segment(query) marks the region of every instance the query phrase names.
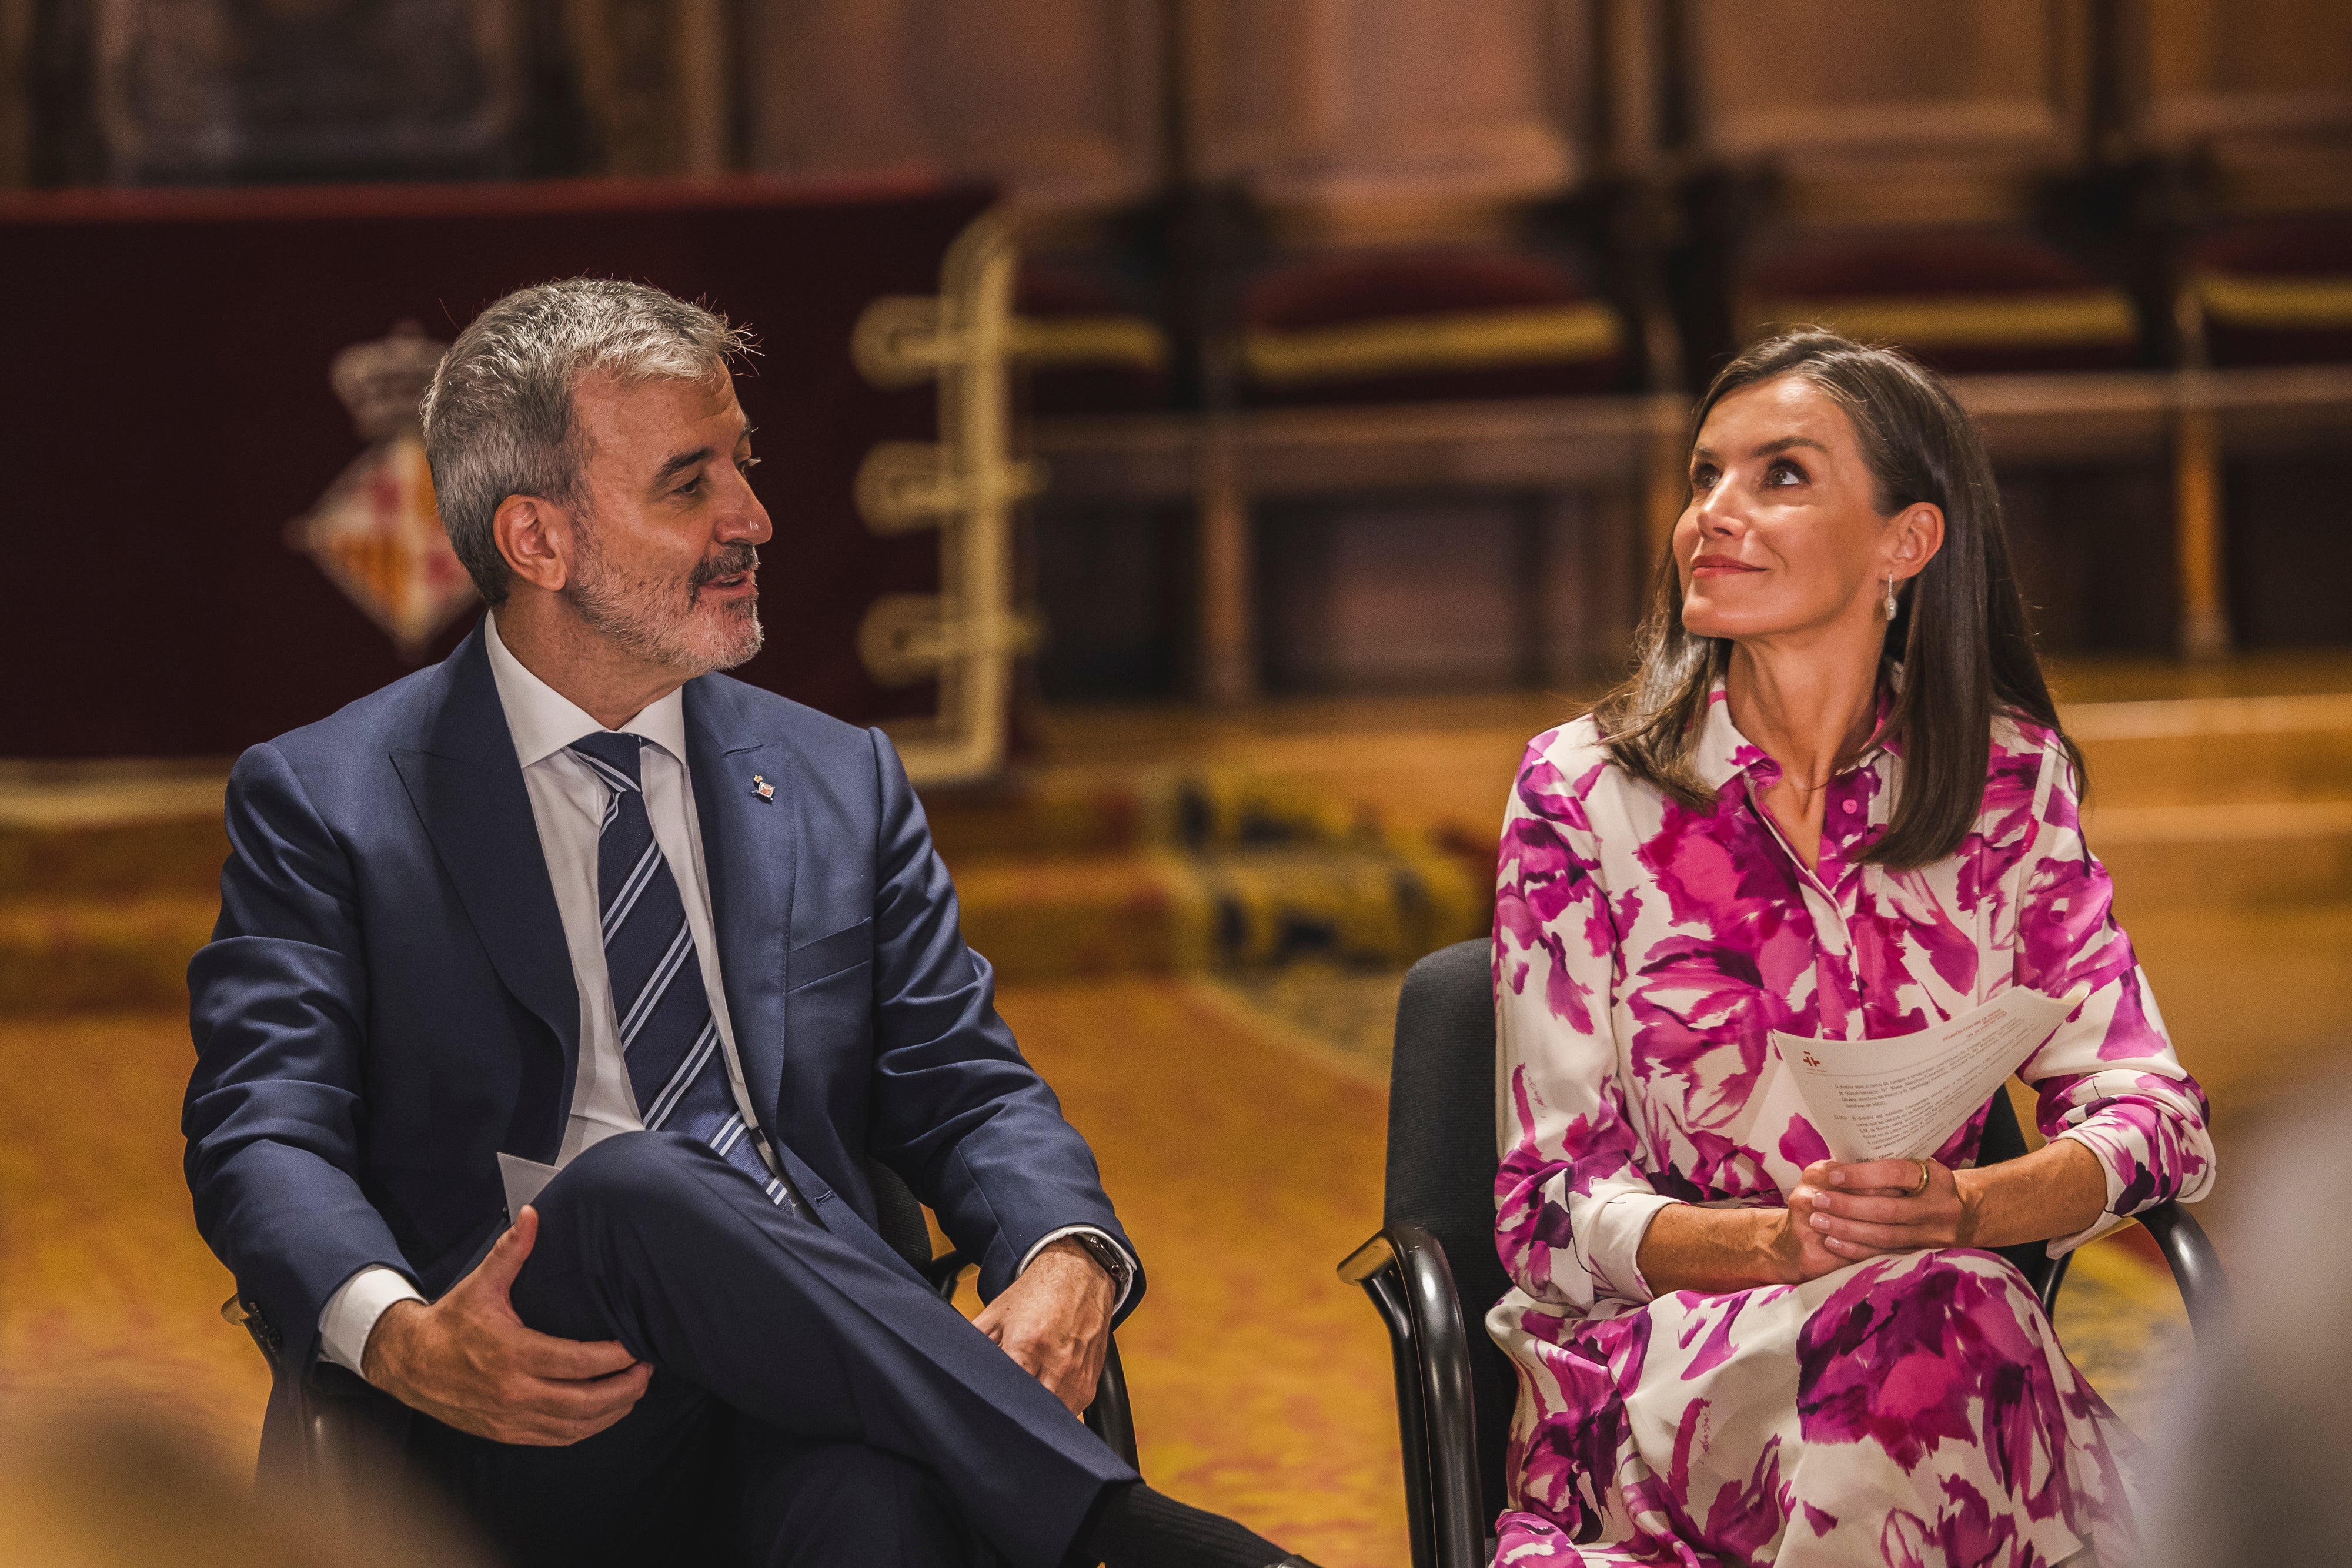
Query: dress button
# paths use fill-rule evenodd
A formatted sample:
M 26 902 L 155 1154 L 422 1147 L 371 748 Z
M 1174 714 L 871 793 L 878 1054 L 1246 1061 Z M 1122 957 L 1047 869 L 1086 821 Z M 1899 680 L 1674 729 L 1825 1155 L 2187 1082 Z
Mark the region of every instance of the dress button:
M 1851 799 L 1843 802 L 1843 809 L 1848 813 L 1853 813 L 1858 810 L 1858 803 Z

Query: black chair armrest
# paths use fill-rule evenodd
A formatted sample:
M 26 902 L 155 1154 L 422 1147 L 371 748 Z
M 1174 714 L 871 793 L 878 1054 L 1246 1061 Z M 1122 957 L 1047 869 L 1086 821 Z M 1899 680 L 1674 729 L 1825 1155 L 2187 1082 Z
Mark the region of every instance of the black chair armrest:
M 1106 1355 L 1095 1399 L 1083 1415 L 1087 1427 L 1139 1474 L 1140 1469 L 1131 1406 L 1114 1333 L 1107 1340 Z
M 1340 1279 L 1362 1288 L 1382 1315 L 1391 1340 L 1414 1563 L 1440 1568 L 1484 1568 L 1487 1561 L 1468 1340 L 1455 1283 L 1442 1244 L 1422 1227 L 1400 1222 L 1373 1237 L 1338 1267 Z
M 224 1322 L 246 1330 L 275 1374 L 279 1346 L 278 1335 L 254 1309 L 249 1308 L 239 1294 L 233 1294 L 221 1304 L 220 1314 Z
M 1088 1428 L 1132 1468 L 1139 1469 L 1131 1405 L 1114 1334 L 1106 1345 L 1106 1356 L 1095 1400 L 1085 1412 L 1084 1420 Z M 945 1299 L 952 1301 L 961 1273 L 969 1262 L 960 1251 L 950 1251 L 933 1258 L 922 1270 L 929 1284 Z
M 2230 1315 L 2231 1296 L 2217 1254 L 2199 1222 L 2177 1201 L 2167 1201 L 2135 1217 L 2157 1240 L 2180 1291 L 2196 1339 L 2210 1343 Z
M 944 1299 L 952 1301 L 961 1271 L 970 1265 L 961 1251 L 951 1250 L 935 1257 L 921 1270 L 928 1283 Z

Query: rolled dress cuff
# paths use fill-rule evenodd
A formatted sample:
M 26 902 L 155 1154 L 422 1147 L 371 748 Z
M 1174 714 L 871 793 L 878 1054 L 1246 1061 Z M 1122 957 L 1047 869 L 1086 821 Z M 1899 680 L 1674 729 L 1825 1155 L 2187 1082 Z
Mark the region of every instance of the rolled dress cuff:
M 407 1278 L 391 1268 L 374 1265 L 356 1271 L 329 1300 L 320 1317 L 320 1353 L 324 1358 L 362 1375 L 364 1352 L 377 1321 L 390 1306 L 403 1301 L 423 1301 L 425 1298 Z
M 2074 1140 L 2086 1148 L 2098 1162 L 2105 1176 L 2106 1194 L 2102 1212 L 2089 1228 L 2069 1237 L 2053 1239 L 2046 1244 L 2046 1256 L 2054 1260 L 2120 1226 L 2128 1217 L 2115 1213 L 2115 1207 L 2120 1200 L 2126 1184 L 2114 1152 L 2105 1146 L 2095 1127 L 2087 1124 L 2065 1129 L 2055 1136 Z
M 1621 1192 L 1604 1199 L 1581 1216 L 1580 1257 L 1593 1282 L 1594 1294 L 1640 1304 L 1653 1300 L 1654 1294 L 1638 1268 L 1638 1251 L 1650 1226 L 1663 1208 L 1681 1205 L 1683 1201 L 1648 1192 Z

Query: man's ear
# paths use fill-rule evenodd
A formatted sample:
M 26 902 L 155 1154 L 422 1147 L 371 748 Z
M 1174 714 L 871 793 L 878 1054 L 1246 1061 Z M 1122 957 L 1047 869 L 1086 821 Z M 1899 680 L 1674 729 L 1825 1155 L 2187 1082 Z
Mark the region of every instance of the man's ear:
M 1892 568 L 1897 580 L 1907 580 L 1925 569 L 1942 546 L 1945 537 L 1945 517 L 1940 508 L 1932 503 L 1921 502 L 1908 507 L 1895 518 Z
M 493 539 L 516 579 L 548 591 L 560 591 L 568 585 L 574 542 L 574 523 L 570 509 L 541 497 L 518 494 L 507 497 L 495 510 L 492 522 Z

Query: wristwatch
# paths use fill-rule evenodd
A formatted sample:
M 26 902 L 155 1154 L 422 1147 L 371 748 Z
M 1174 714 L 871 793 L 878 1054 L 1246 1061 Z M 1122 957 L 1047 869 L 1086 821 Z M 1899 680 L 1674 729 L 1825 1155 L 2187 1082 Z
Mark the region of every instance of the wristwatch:
M 1104 1235 L 1091 1230 L 1079 1230 L 1059 1239 L 1076 1242 L 1106 1271 L 1113 1283 L 1115 1299 L 1123 1299 L 1129 1288 L 1132 1271 L 1125 1254 Z

